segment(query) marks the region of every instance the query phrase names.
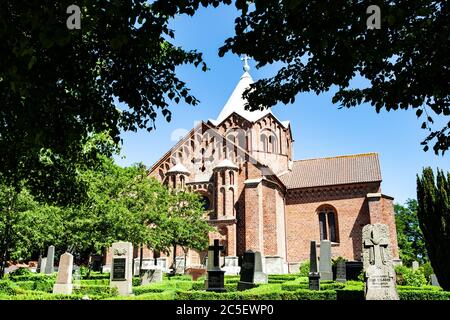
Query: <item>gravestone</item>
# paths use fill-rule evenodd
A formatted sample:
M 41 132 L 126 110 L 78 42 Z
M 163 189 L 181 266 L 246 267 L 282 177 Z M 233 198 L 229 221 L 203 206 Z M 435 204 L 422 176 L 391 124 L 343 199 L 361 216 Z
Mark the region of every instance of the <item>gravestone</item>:
M 103 259 L 102 255 L 95 254 L 91 256 L 91 265 L 92 271 L 99 272 L 103 271 L 102 270 L 102 265 Z
M 161 283 L 163 280 L 163 273 L 160 267 L 154 266 L 153 266 L 146 269 L 142 269 L 141 272 L 140 279 L 141 277 L 141 285 L 144 285 L 152 283 Z
M 255 263 L 255 252 L 254 252 L 250 250 L 245 252 L 244 253 L 241 265 L 240 276 L 240 282 L 239 280 L 238 285 L 237 289 L 240 291 L 248 289 L 255 287 L 254 279 Z
M 45 271 L 47 260 L 46 256 L 45 258 L 44 256 L 41 260 L 41 267 L 39 273 L 41 274 L 45 274 Z
M 143 258 L 142 261 L 142 265 L 141 269 L 143 270 L 152 269 L 155 265 L 155 259 L 151 258 Z M 139 257 L 134 259 L 134 268 L 133 275 L 136 276 L 140 276 L 140 259 Z
M 431 285 L 434 286 L 440 286 L 440 285 L 437 278 L 435 274 L 431 274 L 431 278 L 430 276 L 431 281 Z
M 42 263 L 42 257 L 40 254 L 38 261 L 38 263 L 36 269 L 36 273 L 40 273 L 42 268 L 43 268 Z
M 237 275 L 240 273 L 239 258 L 236 256 L 226 256 L 224 259 L 224 265 L 222 269 L 225 271 L 225 275 Z
M 316 246 L 316 242 L 311 240 L 310 245 L 310 271 L 308 276 L 309 280 L 309 289 L 312 290 L 320 290 L 320 274 L 317 269 L 317 259 Z
M 347 261 L 346 264 L 346 279 L 349 280 L 353 280 L 357 281 L 359 276 L 363 270 L 363 263 L 360 261 Z
M 80 289 L 81 287 L 81 280 L 80 267 L 75 265 L 73 268 L 73 289 Z
M 52 245 L 48 247 L 45 268 L 45 274 L 53 274 L 54 270 L 54 261 L 55 247 Z
M 320 245 L 320 256 L 319 267 L 320 279 L 323 280 L 333 280 L 332 266 L 331 255 L 331 242 L 328 240 L 321 240 Z
M 388 225 L 376 223 L 378 224 L 364 225 L 362 232 L 362 240 L 363 262 L 365 274 L 365 294 L 366 300 L 399 300 L 396 285 L 396 276 L 392 261 L 391 248 Z
M 183 256 L 178 256 L 177 258 L 176 256 L 175 262 L 176 266 L 175 271 L 176 274 L 184 274 L 185 270 L 185 257 Z
M 132 263 L 133 247 L 130 242 L 117 242 L 112 244 L 112 262 L 110 280 L 110 287 L 117 287 L 119 295 L 128 295 L 132 293 Z
M 336 281 L 339 282 L 346 282 L 346 262 L 343 260 L 339 260 L 336 265 Z
M 418 270 L 419 268 L 419 262 L 417 261 L 413 261 L 412 264 L 412 268 L 413 272 L 414 270 Z
M 207 273 L 206 290 L 209 291 L 221 292 L 225 291 L 224 286 L 224 275 L 225 271 L 221 270 L 219 265 L 220 257 L 220 252 L 225 250 L 223 245 L 219 245 L 219 240 L 215 239 L 214 241 L 214 245 L 208 247 L 208 264 Z
M 167 257 L 161 257 L 156 259 L 157 263 L 157 266 L 161 268 L 164 272 L 167 272 Z
M 53 288 L 53 294 L 71 294 L 73 289 L 72 281 L 73 261 L 73 255 L 66 252 L 60 258 L 57 276 L 56 281 Z

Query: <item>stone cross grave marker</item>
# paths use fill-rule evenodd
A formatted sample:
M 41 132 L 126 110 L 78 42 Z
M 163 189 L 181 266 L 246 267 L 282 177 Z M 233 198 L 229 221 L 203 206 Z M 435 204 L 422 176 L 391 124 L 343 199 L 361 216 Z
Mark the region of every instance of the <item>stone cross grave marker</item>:
M 316 242 L 311 240 L 310 245 L 310 271 L 308 276 L 309 278 L 309 289 L 312 290 L 320 290 L 320 274 L 317 269 L 317 261 Z
M 128 295 L 132 293 L 132 261 L 133 247 L 130 242 L 117 242 L 112 244 L 111 250 L 112 252 L 112 263 L 110 279 L 110 287 L 117 287 L 119 295 Z
M 320 256 L 319 267 L 320 279 L 323 280 L 333 280 L 332 264 L 331 257 L 331 242 L 328 240 L 321 240 L 320 245 Z
M 388 226 L 384 224 L 370 224 L 363 227 L 362 236 L 363 263 L 366 281 L 365 288 L 365 294 L 366 300 L 399 300 L 396 288 L 396 277 L 392 261 L 391 250 Z
M 53 274 L 54 270 L 54 263 L 55 247 L 52 245 L 48 247 L 45 268 L 45 274 Z
M 73 255 L 66 252 L 60 258 L 57 276 L 56 281 L 53 288 L 53 294 L 71 294 L 73 289 L 72 281 L 73 261 Z
M 219 263 L 220 252 L 225 250 L 224 246 L 219 244 L 219 239 L 214 239 L 214 245 L 208 247 L 208 262 L 206 288 L 207 291 L 212 291 L 221 292 L 225 291 L 224 286 L 224 275 L 225 271 L 221 270 Z

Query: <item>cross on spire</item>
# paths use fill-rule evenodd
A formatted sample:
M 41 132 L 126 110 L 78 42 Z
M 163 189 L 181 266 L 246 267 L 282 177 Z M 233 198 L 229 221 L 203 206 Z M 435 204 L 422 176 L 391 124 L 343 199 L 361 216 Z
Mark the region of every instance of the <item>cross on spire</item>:
M 252 59 L 246 54 L 244 54 L 241 59 L 241 60 L 245 62 L 244 63 L 243 69 L 246 73 L 247 72 L 250 70 L 250 65 L 249 67 L 248 60 Z

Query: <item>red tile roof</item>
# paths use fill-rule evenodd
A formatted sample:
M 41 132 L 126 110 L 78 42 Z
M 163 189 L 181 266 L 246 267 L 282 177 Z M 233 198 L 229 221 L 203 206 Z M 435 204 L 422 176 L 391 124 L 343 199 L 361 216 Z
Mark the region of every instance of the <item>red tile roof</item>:
M 366 154 L 362 154 L 313 159 L 294 161 L 292 171 L 278 176 L 288 189 L 313 187 L 334 185 L 369 182 L 378 182 L 382 180 L 378 156 L 378 153 L 370 153 Z

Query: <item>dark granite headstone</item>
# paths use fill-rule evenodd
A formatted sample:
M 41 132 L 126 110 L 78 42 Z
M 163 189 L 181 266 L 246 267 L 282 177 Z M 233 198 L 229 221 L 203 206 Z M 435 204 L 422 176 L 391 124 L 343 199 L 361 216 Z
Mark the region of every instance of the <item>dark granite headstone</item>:
M 41 272 L 41 268 L 43 268 L 42 263 L 42 257 L 40 254 L 38 261 L 37 267 L 36 269 L 36 273 L 40 273 Z
M 225 271 L 221 270 L 219 264 L 220 252 L 225 250 L 224 246 L 219 245 L 219 240 L 215 239 L 214 241 L 214 245 L 208 247 L 208 265 L 206 287 L 206 291 L 225 292 L 224 285 L 224 275 Z
M 341 260 L 337 262 L 336 267 L 336 281 L 339 282 L 346 282 L 346 265 L 345 261 Z
M 349 280 L 354 280 L 356 281 L 363 270 L 363 263 L 359 261 L 347 261 L 346 264 L 346 279 Z
M 315 241 L 311 241 L 310 246 L 310 263 L 309 282 L 309 289 L 312 290 L 320 290 L 320 274 L 317 269 L 317 260 L 316 243 Z
M 92 255 L 91 260 L 91 267 L 92 271 L 99 272 L 103 271 L 102 270 L 102 263 L 103 257 L 100 255 Z
M 240 280 L 238 284 L 238 289 L 239 291 L 249 289 L 255 287 L 254 279 L 255 263 L 255 253 L 250 250 L 245 252 L 242 260 L 240 274 Z

